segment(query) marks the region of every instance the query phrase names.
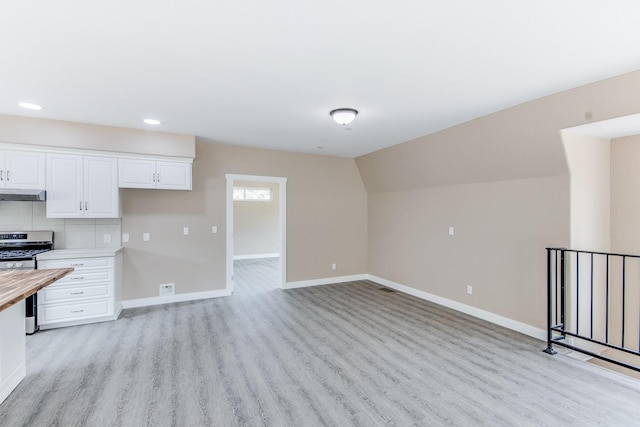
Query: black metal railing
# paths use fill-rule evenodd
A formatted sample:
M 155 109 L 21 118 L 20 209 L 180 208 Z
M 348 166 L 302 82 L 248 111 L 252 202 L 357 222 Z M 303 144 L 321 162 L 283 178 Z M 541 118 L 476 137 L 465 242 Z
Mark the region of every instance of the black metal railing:
M 563 248 L 547 248 L 548 299 L 548 312 L 547 347 L 544 351 L 550 354 L 555 354 L 554 345 L 565 347 L 614 364 L 640 372 L 640 255 L 623 254 L 575 250 Z

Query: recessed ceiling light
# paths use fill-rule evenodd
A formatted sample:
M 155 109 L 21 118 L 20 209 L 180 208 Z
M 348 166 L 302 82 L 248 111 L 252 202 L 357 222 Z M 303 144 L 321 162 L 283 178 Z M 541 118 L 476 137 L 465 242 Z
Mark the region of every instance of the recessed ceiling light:
M 144 119 L 144 122 L 147 124 L 154 125 L 158 125 L 162 123 L 159 120 L 155 119 Z
M 23 102 L 19 102 L 18 105 L 23 108 L 34 110 L 42 110 L 43 107 L 39 105 L 31 103 Z

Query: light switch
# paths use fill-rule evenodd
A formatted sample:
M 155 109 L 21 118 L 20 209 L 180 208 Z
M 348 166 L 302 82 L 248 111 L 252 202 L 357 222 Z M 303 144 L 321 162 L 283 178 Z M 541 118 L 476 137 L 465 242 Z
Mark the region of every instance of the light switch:
M 129 241 L 129 234 L 127 233 L 123 233 L 122 236 L 122 242 L 124 243 L 128 243 Z
M 188 235 L 189 233 L 189 229 L 188 227 L 184 227 L 183 229 L 183 233 L 184 235 Z
M 216 234 L 218 231 L 217 225 L 216 227 L 215 225 L 211 227 L 211 232 L 214 234 Z
M 143 241 L 150 241 L 150 233 L 143 233 Z
M 448 232 L 450 236 L 453 236 L 454 234 L 454 228 L 455 227 L 451 226 L 450 225 L 449 230 Z

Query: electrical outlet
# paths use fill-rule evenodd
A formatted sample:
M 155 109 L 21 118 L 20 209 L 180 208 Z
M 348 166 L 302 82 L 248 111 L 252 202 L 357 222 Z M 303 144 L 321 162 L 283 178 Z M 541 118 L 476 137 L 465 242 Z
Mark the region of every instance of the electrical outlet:
M 175 283 L 167 283 L 163 284 L 159 284 L 159 295 L 161 296 L 174 295 L 175 291 Z
M 189 229 L 188 227 L 184 227 L 183 229 L 183 233 L 184 235 L 188 235 L 189 233 Z
M 452 236 L 454 235 L 454 227 L 452 226 L 450 226 L 448 232 L 449 235 Z
M 129 241 L 129 234 L 127 233 L 123 233 L 122 236 L 122 243 L 128 243 Z
M 472 295 L 473 291 L 473 289 L 471 285 L 467 285 L 467 294 Z
M 150 233 L 143 233 L 143 241 L 150 241 Z
M 214 235 L 215 234 L 218 232 L 218 227 L 214 225 L 214 226 L 211 227 L 211 231 Z
M 105 234 L 104 233 L 103 238 L 104 243 L 111 243 L 112 240 L 111 235 L 112 234 Z
M 336 270 L 337 266 L 337 265 L 336 263 L 332 263 L 331 268 L 333 269 L 331 270 Z

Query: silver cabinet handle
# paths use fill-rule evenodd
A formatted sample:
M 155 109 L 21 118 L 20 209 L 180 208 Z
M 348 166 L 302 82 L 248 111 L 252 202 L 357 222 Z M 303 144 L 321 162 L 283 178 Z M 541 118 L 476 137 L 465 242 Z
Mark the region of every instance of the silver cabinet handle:
M 83 266 L 84 266 L 84 263 L 71 263 L 70 266 L 74 267 Z
M 82 201 L 80 201 L 79 204 L 79 210 L 82 210 Z
M 152 179 L 155 184 L 156 181 L 156 173 L 153 173 L 152 175 Z
M 3 172 L 5 171 L 1 170 L 0 171 L 0 181 L 4 180 L 3 179 Z
M 6 181 L 9 181 L 10 179 L 10 172 L 8 169 L 6 172 Z
M 157 177 L 157 182 L 160 183 L 160 175 L 158 172 Z
M 70 292 L 70 295 L 83 295 L 84 293 L 84 291 L 79 291 L 81 292 Z
M 70 313 L 82 313 L 85 311 L 81 309 L 82 310 L 71 310 Z
M 84 209 L 85 211 L 88 210 L 88 203 L 86 200 L 84 204 Z
M 84 277 L 82 276 L 74 276 L 69 278 L 72 280 L 84 280 Z

